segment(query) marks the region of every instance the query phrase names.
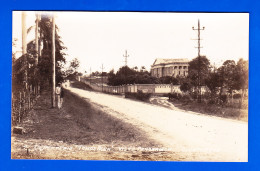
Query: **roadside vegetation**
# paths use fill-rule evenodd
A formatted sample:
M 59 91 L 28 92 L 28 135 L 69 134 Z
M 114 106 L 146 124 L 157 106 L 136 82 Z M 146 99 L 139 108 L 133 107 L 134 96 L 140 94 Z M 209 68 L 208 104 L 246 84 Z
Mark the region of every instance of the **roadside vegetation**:
M 150 93 L 143 93 L 142 91 L 138 90 L 137 93 L 126 92 L 125 94 L 125 98 L 129 98 L 138 100 L 148 102 L 152 94 Z
M 64 103 L 62 109 L 50 108 L 49 91 L 44 91 L 37 101 L 34 107 L 24 119 L 24 120 L 17 124 L 24 129 L 23 134 L 12 134 L 12 149 L 11 153 L 12 159 L 66 159 L 89 160 L 180 160 L 176 154 L 172 152 L 158 151 L 151 152 L 141 151 L 135 151 L 121 150 L 118 148 L 139 147 L 157 148 L 162 146 L 153 140 L 149 139 L 145 133 L 134 126 L 110 115 L 104 112 L 84 99 L 68 91 L 65 91 L 64 96 Z M 87 148 L 98 148 L 101 150 L 87 150 Z M 104 149 L 111 149 L 109 150 L 102 150 Z
M 248 121 L 248 100 L 244 99 L 242 102 L 240 98 L 234 98 L 232 102 L 228 102 L 227 99 L 226 95 L 221 96 L 222 100 L 218 100 L 218 103 L 214 103 L 206 97 L 203 97 L 203 102 L 199 103 L 188 95 L 184 95 L 182 96 L 181 94 L 173 93 L 174 94 L 170 94 L 164 95 L 169 97 L 169 102 L 171 102 L 175 107 L 180 109 L 182 110 L 205 114 L 209 115 L 222 117 L 234 119 L 244 121 Z

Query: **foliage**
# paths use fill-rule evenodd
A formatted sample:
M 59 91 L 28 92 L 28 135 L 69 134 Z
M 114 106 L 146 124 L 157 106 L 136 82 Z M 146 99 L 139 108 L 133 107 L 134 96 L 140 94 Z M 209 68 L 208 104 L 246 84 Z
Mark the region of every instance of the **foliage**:
M 164 76 L 166 77 L 162 77 L 159 79 L 160 83 L 165 84 L 169 84 L 178 85 L 180 81 L 179 80 L 178 78 L 180 77 L 176 78 L 171 76 Z
M 43 42 L 42 53 L 41 51 L 42 55 L 39 59 L 39 70 L 41 77 L 41 82 L 46 82 L 47 80 L 51 83 L 51 77 L 52 69 L 50 64 L 52 63 L 51 60 L 51 56 L 52 56 L 51 52 L 52 44 L 52 25 L 51 16 L 47 14 L 42 14 L 41 16 L 41 20 L 39 21 L 40 35 L 40 41 Z M 58 34 L 58 28 L 56 25 L 55 30 L 55 54 L 56 74 L 56 83 L 62 82 L 64 78 L 64 73 L 62 72 L 62 68 L 65 62 L 66 62 L 65 58 L 65 54 L 63 50 L 67 49 L 63 45 L 63 41 L 62 43 L 61 38 Z
M 233 90 L 238 90 L 240 86 L 239 85 L 239 75 L 238 70 L 236 64 L 234 60 L 226 60 L 223 64 L 218 70 L 218 71 L 221 75 L 220 79 L 221 87 L 223 88 L 227 88 L 229 93 L 232 94 Z
M 246 95 L 244 95 L 245 93 L 245 89 L 248 89 L 248 72 L 249 74 L 248 69 L 248 61 L 242 60 L 244 59 L 239 59 L 239 61 L 237 63 L 237 70 L 239 77 L 239 89 L 242 89 L 242 97 Z
M 70 65 L 68 69 L 65 71 L 66 77 L 66 79 L 72 80 L 76 80 L 76 77 L 81 75 L 80 74 L 78 71 L 78 67 L 79 69 L 80 64 L 79 60 L 76 58 L 74 58 L 71 62 L 70 60 Z
M 221 85 L 221 76 L 218 72 L 212 71 L 214 72 L 210 72 L 208 76 L 205 80 L 205 84 L 209 89 L 211 91 L 211 95 L 214 96 L 216 95 L 218 89 Z
M 205 85 L 205 81 L 209 74 L 210 68 L 210 63 L 207 57 L 205 56 L 200 56 L 202 57 L 197 57 L 193 59 L 193 60 L 189 62 L 189 66 L 188 77 L 190 80 L 192 85 L 196 87 L 199 86 L 199 75 L 200 77 L 200 85 Z
M 144 93 L 140 90 L 138 90 L 137 93 L 133 93 L 127 92 L 125 93 L 125 97 L 128 98 L 136 99 L 142 101 L 148 101 L 150 99 L 151 95 L 151 93 Z
M 143 66 L 139 72 L 136 67 L 132 69 L 131 69 L 127 66 L 123 66 L 115 73 L 114 74 L 114 70 L 112 70 L 107 74 L 108 76 L 108 85 L 116 86 L 120 85 L 129 84 L 147 84 L 160 83 L 159 79 L 151 76 L 149 72 L 145 70 L 145 69 Z
M 186 92 L 190 91 L 191 87 L 191 84 L 188 82 L 183 82 L 185 83 L 181 84 L 180 89 L 181 91 L 186 93 Z

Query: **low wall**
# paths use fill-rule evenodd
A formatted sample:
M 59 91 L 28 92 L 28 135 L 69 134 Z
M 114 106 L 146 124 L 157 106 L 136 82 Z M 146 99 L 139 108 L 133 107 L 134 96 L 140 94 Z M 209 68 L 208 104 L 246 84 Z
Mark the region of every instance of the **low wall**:
M 136 84 L 132 85 L 114 86 L 107 86 L 98 84 L 94 84 L 89 82 L 90 81 L 82 81 L 86 84 L 90 86 L 93 90 L 97 91 L 101 91 L 109 93 L 117 93 L 122 94 L 126 92 L 130 92 L 135 93 L 139 90 L 145 93 L 160 94 L 164 94 L 176 92 L 174 93 L 182 93 L 179 85 L 165 84 Z

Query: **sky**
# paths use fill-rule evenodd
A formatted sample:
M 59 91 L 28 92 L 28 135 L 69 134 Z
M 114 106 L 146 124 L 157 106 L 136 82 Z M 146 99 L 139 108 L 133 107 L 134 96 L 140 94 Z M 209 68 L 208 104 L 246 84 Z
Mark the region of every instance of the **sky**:
M 139 68 L 144 65 L 148 71 L 156 58 L 188 58 L 190 61 L 198 55 L 197 46 L 197 41 L 192 39 L 198 39 L 197 31 L 192 30 L 193 25 L 197 29 L 199 19 L 201 27 L 205 27 L 205 30 L 201 31 L 201 55 L 205 55 L 210 61 L 212 65 L 221 66 L 224 61 L 228 59 L 237 61 L 241 58 L 248 60 L 249 52 L 249 13 L 184 13 L 154 12 L 55 12 L 56 24 L 59 28 L 59 34 L 67 49 L 64 53 L 67 53 L 66 60 L 69 62 L 76 57 L 80 62 L 80 67 L 78 71 L 89 74 L 91 68 L 91 72 L 100 71 L 103 63 L 104 71 L 109 72 L 112 68 L 116 71 L 125 64 L 123 55 L 127 49 L 129 56 L 127 59 L 127 63 L 130 68 L 137 66 Z M 21 31 L 21 11 L 13 11 L 13 38 L 18 39 L 17 44 L 13 51 L 21 51 L 22 38 Z M 35 25 L 35 12 L 31 11 L 26 11 L 26 24 L 28 29 L 31 26 Z M 27 41 L 34 39 L 34 30 L 27 35 Z

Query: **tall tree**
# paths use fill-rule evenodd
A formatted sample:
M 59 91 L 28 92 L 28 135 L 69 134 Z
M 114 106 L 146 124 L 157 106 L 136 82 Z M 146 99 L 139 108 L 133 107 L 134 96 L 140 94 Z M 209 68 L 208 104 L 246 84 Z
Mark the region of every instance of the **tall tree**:
M 78 70 L 80 63 L 78 59 L 76 58 L 74 58 L 71 62 L 70 60 L 70 65 L 68 69 L 64 72 L 66 72 L 66 78 L 70 80 L 75 80 L 78 75 L 79 75 Z
M 219 73 L 221 73 L 221 79 L 220 81 L 222 85 L 222 87 L 227 88 L 228 91 L 232 96 L 233 90 L 238 90 L 239 88 L 239 81 L 238 83 L 239 78 L 239 74 L 237 69 L 236 64 L 234 60 L 226 60 L 223 64 L 218 70 Z
M 41 53 L 41 57 L 39 60 L 39 65 L 38 63 L 39 68 L 39 72 L 41 75 L 40 79 L 41 85 L 45 85 L 45 86 L 42 87 L 46 87 L 47 82 L 47 88 L 49 84 L 50 86 L 51 80 L 51 75 L 52 69 L 50 63 L 51 65 L 51 61 L 52 51 L 51 52 L 52 44 L 52 36 L 51 38 L 52 32 L 52 25 L 51 16 L 47 14 L 41 14 L 39 23 L 40 35 L 40 41 L 41 41 L 43 45 Z M 56 24 L 55 29 L 55 63 L 56 83 L 61 82 L 64 78 L 64 74 L 62 71 L 62 66 L 63 68 L 65 61 L 66 63 L 65 56 L 66 55 L 64 51 L 66 48 L 61 40 L 61 38 L 58 34 L 58 28 Z
M 200 95 L 200 90 L 201 86 L 205 85 L 205 82 L 209 75 L 210 71 L 210 63 L 207 57 L 205 56 L 201 56 L 200 58 L 198 57 L 194 58 L 191 62 L 190 60 L 189 64 L 188 79 L 190 79 L 190 84 L 195 87 L 198 98 Z

